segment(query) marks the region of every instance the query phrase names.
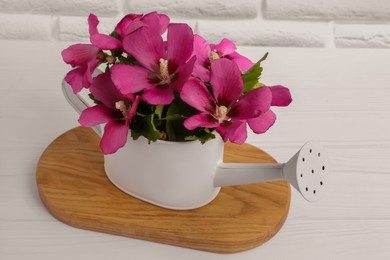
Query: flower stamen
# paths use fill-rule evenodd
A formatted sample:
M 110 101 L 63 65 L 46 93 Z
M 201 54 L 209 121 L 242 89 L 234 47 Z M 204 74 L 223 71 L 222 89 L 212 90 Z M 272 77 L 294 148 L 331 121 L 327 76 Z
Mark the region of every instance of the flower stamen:
M 168 66 L 168 60 L 166 60 L 161 58 L 159 61 L 160 61 L 160 74 L 161 82 L 158 84 L 162 85 L 169 84 L 171 83 L 171 77 L 169 73 Z
M 218 119 L 219 124 L 220 124 L 224 121 L 229 121 L 232 119 L 227 116 L 228 108 L 224 106 L 217 106 L 216 111 L 216 113 L 215 118 Z
M 211 51 L 209 59 L 210 59 L 210 62 L 212 62 L 212 61 L 220 59 L 220 57 L 216 50 L 212 50 L 214 51 Z
M 106 60 L 108 63 L 109 64 L 115 64 L 116 58 L 115 56 L 108 56 L 107 55 Z
M 126 118 L 130 111 L 130 108 L 127 107 L 125 102 L 123 101 L 119 101 L 115 103 L 115 108 L 121 112 L 124 118 Z

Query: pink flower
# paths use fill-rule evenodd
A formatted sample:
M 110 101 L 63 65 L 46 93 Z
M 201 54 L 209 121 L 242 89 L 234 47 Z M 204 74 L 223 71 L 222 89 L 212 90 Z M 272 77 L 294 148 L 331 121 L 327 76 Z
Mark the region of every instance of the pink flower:
M 104 154 L 108 154 L 115 153 L 119 148 L 123 147 L 126 143 L 129 130 L 129 124 L 135 114 L 140 98 L 140 96 L 135 97 L 131 96 L 126 97 L 120 94 L 112 82 L 109 73 L 103 73 L 94 78 L 91 86 L 90 91 L 96 99 L 102 102 L 102 103 L 86 109 L 82 112 L 78 121 L 82 125 L 86 127 L 94 126 L 99 124 L 106 123 L 101 141 L 100 146 Z
M 124 17 L 117 25 L 115 29 L 117 33 L 121 36 L 121 40 L 125 38 L 125 36 L 144 26 L 147 26 L 157 31 L 161 35 L 166 31 L 170 20 L 168 16 L 163 14 L 159 14 L 156 12 L 152 12 L 145 15 L 129 14 Z
M 248 125 L 254 132 L 258 134 L 265 133 L 274 123 L 276 119 L 276 116 L 273 111 L 269 110 L 256 117 L 248 120 Z M 289 89 L 283 86 L 277 85 L 278 86 L 265 87 L 265 86 L 261 88 L 268 88 L 271 90 L 272 96 L 271 106 L 288 106 L 292 101 L 291 95 Z
M 275 85 L 277 86 L 270 86 L 269 88 L 271 89 L 272 95 L 272 101 L 271 106 L 288 106 L 292 101 L 291 95 L 289 89 L 285 87 L 280 85 Z
M 125 94 L 138 92 L 143 90 L 142 98 L 150 104 L 161 105 L 170 104 L 174 98 L 174 90 L 180 91 L 186 81 L 191 75 L 196 57 L 191 58 L 193 47 L 193 33 L 191 28 L 185 24 L 169 24 L 168 28 L 167 43 L 167 47 L 165 50 L 163 40 L 160 34 L 149 27 L 143 27 L 128 35 L 124 38 L 123 43 L 124 50 L 135 58 L 142 66 L 119 64 L 114 65 L 111 69 L 112 80 L 121 93 Z
M 194 68 L 193 75 L 200 78 L 204 81 L 208 82 L 210 78 L 210 64 L 214 61 L 222 58 L 226 58 L 231 60 L 235 62 L 238 66 L 241 72 L 244 73 L 255 64 L 247 58 L 241 55 L 236 52 L 236 45 L 232 42 L 226 38 L 222 40 L 219 44 L 211 44 L 209 45 L 205 39 L 198 35 L 194 35 L 194 48 L 193 53 L 197 58 Z
M 192 130 L 198 127 L 216 128 L 216 130 L 221 136 L 225 142 L 229 140 L 235 143 L 243 144 L 247 137 L 246 124 L 247 120 L 257 117 L 269 110 L 272 100 L 272 94 L 269 88 L 265 87 L 258 88 L 250 91 L 241 97 L 244 86 L 239 68 L 233 61 L 224 58 L 211 62 L 210 80 L 212 91 L 212 95 L 202 81 L 196 78 L 192 78 L 186 82 L 181 92 L 181 97 L 186 103 L 200 111 L 200 113 L 192 116 L 184 121 L 184 125 L 187 129 Z
M 100 49 L 90 44 L 74 44 L 67 48 L 62 51 L 62 55 L 64 62 L 76 68 L 67 73 L 65 77 L 65 81 L 70 84 L 72 88 L 74 93 L 78 93 L 82 88 L 88 88 L 92 81 L 92 74 L 101 60 L 99 56 Z
M 111 36 L 99 33 L 97 27 L 99 23 L 98 19 L 94 14 L 90 14 L 88 18 L 90 40 L 92 44 L 93 45 L 103 50 L 108 50 L 120 48 L 122 47 L 122 45 L 121 41 Z
M 89 14 L 88 20 L 91 44 L 74 44 L 62 51 L 62 55 L 64 62 L 76 68 L 72 70 L 65 76 L 65 80 L 72 88 L 74 93 L 78 93 L 83 88 L 88 88 L 92 82 L 92 74 L 101 61 L 99 54 L 102 50 L 107 50 L 121 47 L 121 42 L 113 37 L 99 33 L 97 28 L 99 21 L 95 15 Z

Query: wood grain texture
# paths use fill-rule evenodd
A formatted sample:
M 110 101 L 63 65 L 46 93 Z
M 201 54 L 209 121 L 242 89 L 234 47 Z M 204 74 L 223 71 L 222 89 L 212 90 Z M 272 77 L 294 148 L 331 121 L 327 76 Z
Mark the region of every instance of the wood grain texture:
M 105 174 L 103 166 L 103 156 L 98 146 L 99 138 L 93 131 L 87 128 L 78 127 L 71 130 L 62 135 L 50 144 L 41 157 L 37 169 L 37 183 L 40 196 L 48 210 L 57 218 L 65 223 L 79 228 L 120 235 L 179 246 L 220 253 L 231 253 L 247 250 L 258 246 L 267 241 L 277 233 L 283 224 L 287 216 L 290 203 L 290 185 L 284 181 L 227 187 L 223 188 L 217 198 L 209 204 L 198 209 L 182 211 L 164 209 L 136 199 L 124 193 L 111 184 Z M 273 158 L 259 149 L 249 145 L 242 145 L 226 144 L 224 162 L 274 162 Z

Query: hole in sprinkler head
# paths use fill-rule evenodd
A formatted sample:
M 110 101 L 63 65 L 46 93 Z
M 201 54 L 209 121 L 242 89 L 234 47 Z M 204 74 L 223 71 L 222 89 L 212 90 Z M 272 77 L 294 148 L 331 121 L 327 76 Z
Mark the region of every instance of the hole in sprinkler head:
M 308 187 L 306 187 L 305 190 L 308 191 Z
M 303 174 L 300 174 L 300 177 L 303 177 Z
M 318 157 L 320 157 L 320 153 L 318 153 Z
M 322 166 L 322 170 L 325 170 L 325 166 Z
M 305 160 L 304 156 L 302 159 L 303 163 Z
M 312 149 L 310 149 L 309 152 L 312 153 Z
M 313 190 L 313 194 L 317 193 L 316 192 L 316 190 Z
M 320 183 L 321 187 L 323 184 L 323 182 L 321 180 Z
M 311 172 L 314 173 L 314 169 L 313 168 Z

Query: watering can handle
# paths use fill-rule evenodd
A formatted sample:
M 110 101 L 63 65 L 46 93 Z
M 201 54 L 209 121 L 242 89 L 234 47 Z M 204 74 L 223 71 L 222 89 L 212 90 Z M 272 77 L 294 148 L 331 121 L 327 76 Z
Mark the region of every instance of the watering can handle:
M 82 111 L 89 107 L 88 103 L 78 94 L 74 94 L 72 89 L 70 85 L 63 79 L 62 82 L 62 90 L 65 97 L 68 102 L 75 110 L 80 115 Z M 93 126 L 92 128 L 100 137 L 101 135 L 101 129 L 100 125 L 96 125 L 98 126 Z

